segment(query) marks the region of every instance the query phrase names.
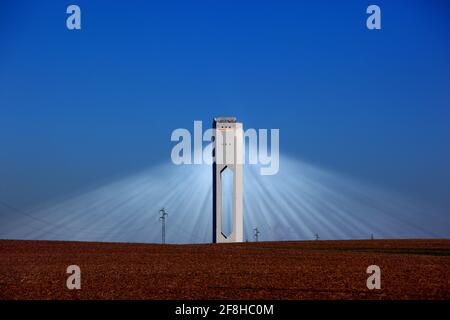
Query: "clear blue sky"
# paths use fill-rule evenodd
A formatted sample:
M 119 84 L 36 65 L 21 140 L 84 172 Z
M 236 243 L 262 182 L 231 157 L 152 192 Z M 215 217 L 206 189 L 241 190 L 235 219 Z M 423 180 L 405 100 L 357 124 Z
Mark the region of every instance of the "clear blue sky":
M 169 160 L 171 147 L 170 132 L 177 127 L 191 127 L 194 120 L 210 121 L 216 115 L 234 115 L 244 122 L 246 127 L 280 129 L 281 152 L 339 172 L 443 206 L 450 211 L 450 6 L 448 1 L 253 1 L 158 1 L 40 1 L 2 0 L 0 4 L 0 198 L 22 208 L 42 202 L 118 175 L 125 175 Z M 82 30 L 73 32 L 65 29 L 66 9 L 69 4 L 78 4 L 82 11 Z M 365 25 L 368 4 L 378 4 L 382 11 L 382 31 L 369 31 Z

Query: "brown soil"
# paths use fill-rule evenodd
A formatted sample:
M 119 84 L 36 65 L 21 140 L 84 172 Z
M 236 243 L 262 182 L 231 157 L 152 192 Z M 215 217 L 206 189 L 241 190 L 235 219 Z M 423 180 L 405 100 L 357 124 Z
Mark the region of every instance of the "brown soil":
M 450 240 L 390 240 L 269 242 L 230 244 L 170 245 L 146 244 L 67 242 L 49 241 L 17 241 L 1 240 L 0 245 L 0 299 L 446 299 L 450 299 Z M 66 267 L 73 264 L 81 267 L 81 290 L 67 290 L 66 285 Z M 368 290 L 366 286 L 366 268 L 373 264 L 381 266 L 381 290 Z

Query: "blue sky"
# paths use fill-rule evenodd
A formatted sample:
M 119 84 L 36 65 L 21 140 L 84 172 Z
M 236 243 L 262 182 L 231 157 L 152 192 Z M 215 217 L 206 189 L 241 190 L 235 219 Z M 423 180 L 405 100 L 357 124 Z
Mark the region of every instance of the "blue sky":
M 235 115 L 248 128 L 280 128 L 281 152 L 325 168 L 443 207 L 448 214 L 450 207 L 450 37 L 450 7 L 447 1 L 309 1 L 162 1 L 158 3 L 151 1 L 43 1 L 2 0 L 0 9 L 0 199 L 21 208 L 26 208 L 121 175 L 126 175 L 170 160 L 170 132 L 179 127 L 192 128 L 194 119 L 209 122 L 217 115 Z M 68 4 L 78 4 L 82 11 L 82 31 L 68 31 L 65 25 Z M 378 4 L 382 11 L 382 31 L 369 31 L 365 25 L 368 4 Z

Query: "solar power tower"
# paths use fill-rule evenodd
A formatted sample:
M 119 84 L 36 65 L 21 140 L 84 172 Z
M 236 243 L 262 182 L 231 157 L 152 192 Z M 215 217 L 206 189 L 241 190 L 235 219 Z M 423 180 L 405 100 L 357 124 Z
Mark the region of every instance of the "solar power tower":
M 213 125 L 214 133 L 213 164 L 213 243 L 239 242 L 243 242 L 243 152 L 244 144 L 243 125 L 237 121 L 235 117 L 220 117 L 214 119 Z M 223 218 L 231 218 L 224 215 L 231 215 L 232 226 L 229 232 L 223 230 Z M 231 188 L 224 188 L 225 175 L 232 178 Z M 230 204 L 227 207 L 224 198 L 231 198 Z

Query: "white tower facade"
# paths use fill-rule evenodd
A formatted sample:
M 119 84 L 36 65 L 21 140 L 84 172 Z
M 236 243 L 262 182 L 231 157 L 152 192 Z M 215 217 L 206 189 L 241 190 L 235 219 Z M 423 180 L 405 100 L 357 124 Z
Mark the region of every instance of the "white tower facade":
M 238 242 L 243 242 L 243 157 L 244 145 L 243 124 L 237 122 L 236 118 L 230 117 L 214 118 L 213 126 L 214 132 L 213 165 L 213 243 Z M 232 227 L 230 232 L 224 232 L 222 223 L 225 214 L 231 214 Z M 232 176 L 232 188 L 225 190 L 223 183 L 225 174 Z M 224 201 L 224 192 L 230 192 L 233 194 L 229 195 L 232 200 L 230 207 L 226 207 Z

